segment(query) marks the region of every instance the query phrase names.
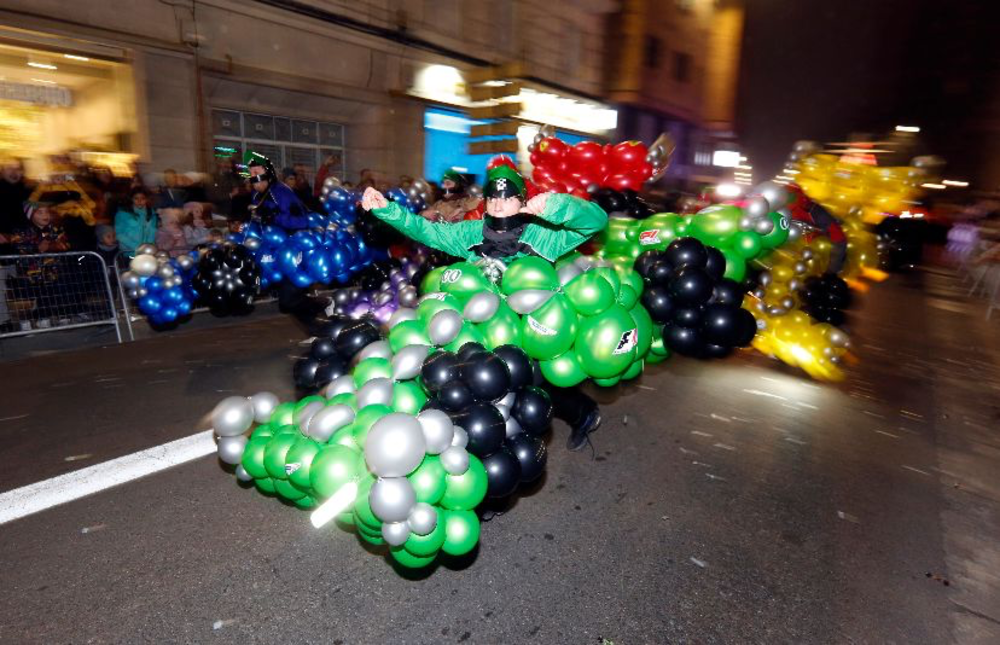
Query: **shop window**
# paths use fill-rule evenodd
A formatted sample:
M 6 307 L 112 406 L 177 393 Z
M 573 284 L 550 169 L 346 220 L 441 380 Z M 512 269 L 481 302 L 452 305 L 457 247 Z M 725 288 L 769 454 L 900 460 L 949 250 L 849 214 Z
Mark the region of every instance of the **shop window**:
M 215 134 L 222 136 L 242 137 L 241 116 L 239 112 L 235 112 L 220 110 L 212 110 L 213 122 L 213 127 Z
M 275 140 L 274 124 L 274 120 L 271 116 L 252 114 L 244 114 L 244 126 L 245 136 L 248 138 L 271 140 Z
M 294 166 L 297 164 L 303 164 L 310 170 L 315 170 L 317 167 L 317 158 L 318 150 L 315 148 L 306 147 L 288 146 L 285 148 L 286 160 L 285 166 Z
M 325 146 L 343 147 L 343 127 L 337 124 L 323 123 L 319 127 L 319 144 Z
M 275 139 L 279 141 L 291 141 L 291 120 L 287 118 L 277 117 L 274 119 L 275 125 Z
M 317 123 L 309 121 L 292 120 L 292 141 L 296 143 L 311 143 L 315 144 L 317 141 Z

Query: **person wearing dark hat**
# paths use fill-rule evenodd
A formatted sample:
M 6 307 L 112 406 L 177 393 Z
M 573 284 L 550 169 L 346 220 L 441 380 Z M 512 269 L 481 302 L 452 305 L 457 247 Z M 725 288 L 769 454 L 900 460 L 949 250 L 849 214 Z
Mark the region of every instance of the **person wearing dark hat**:
M 494 280 L 498 279 L 510 261 L 525 255 L 539 256 L 552 262 L 576 248 L 607 226 L 607 215 L 598 205 L 568 194 L 542 193 L 527 200 L 527 184 L 506 157 L 490 162 L 483 194 L 487 204 L 484 218 L 451 224 L 431 222 L 388 200 L 374 188 L 367 189 L 362 199 L 362 207 L 406 235 L 430 247 L 471 262 L 478 262 Z M 569 424 L 571 431 L 566 447 L 577 451 L 589 443 L 589 435 L 602 423 L 598 404 L 578 388 L 559 388 L 543 382 L 536 369 L 536 380 L 551 394 L 555 415 Z
M 467 212 L 474 210 L 479 204 L 480 198 L 467 195 L 468 181 L 465 176 L 452 168 L 444 173 L 441 182 L 441 198 L 422 212 L 422 216 L 430 221 L 454 223 L 464 220 Z

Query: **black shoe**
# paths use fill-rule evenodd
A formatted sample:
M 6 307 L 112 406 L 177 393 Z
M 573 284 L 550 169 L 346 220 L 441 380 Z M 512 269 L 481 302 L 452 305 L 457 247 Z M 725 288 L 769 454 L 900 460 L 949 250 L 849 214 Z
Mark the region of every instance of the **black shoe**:
M 590 433 L 596 431 L 600 425 L 602 420 L 599 409 L 595 409 L 585 416 L 579 423 L 572 426 L 570 435 L 567 444 L 567 449 L 571 451 L 577 451 L 581 449 L 590 442 L 589 437 Z
M 482 522 L 486 522 L 490 521 L 495 518 L 503 515 L 503 511 L 498 511 L 490 509 L 485 509 L 481 511 L 480 518 Z

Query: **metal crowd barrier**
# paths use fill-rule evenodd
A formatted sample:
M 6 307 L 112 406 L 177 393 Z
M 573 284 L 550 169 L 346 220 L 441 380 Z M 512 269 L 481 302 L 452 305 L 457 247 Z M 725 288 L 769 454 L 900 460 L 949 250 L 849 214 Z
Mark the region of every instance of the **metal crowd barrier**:
M 106 325 L 113 325 L 119 343 L 124 342 L 112 282 L 118 283 L 117 274 L 109 273 L 108 266 L 100 255 L 94 252 L 75 251 L 71 252 L 24 255 L 0 255 L 0 338 L 30 335 L 52 331 Z M 129 339 L 133 338 L 129 325 Z

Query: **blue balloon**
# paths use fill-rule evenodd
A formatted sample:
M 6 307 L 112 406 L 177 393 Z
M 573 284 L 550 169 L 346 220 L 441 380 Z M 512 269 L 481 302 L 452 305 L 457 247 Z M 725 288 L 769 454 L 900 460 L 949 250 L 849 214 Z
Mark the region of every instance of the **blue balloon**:
M 179 314 L 178 309 L 174 307 L 166 307 L 159 313 L 159 317 L 163 319 L 166 322 L 174 322 L 178 318 Z
M 164 305 L 156 295 L 148 294 L 140 299 L 138 304 L 141 312 L 148 316 L 155 314 L 161 310 Z
M 145 285 L 146 289 L 151 292 L 161 290 L 163 287 L 163 281 L 161 278 L 153 276 L 148 279 Z

